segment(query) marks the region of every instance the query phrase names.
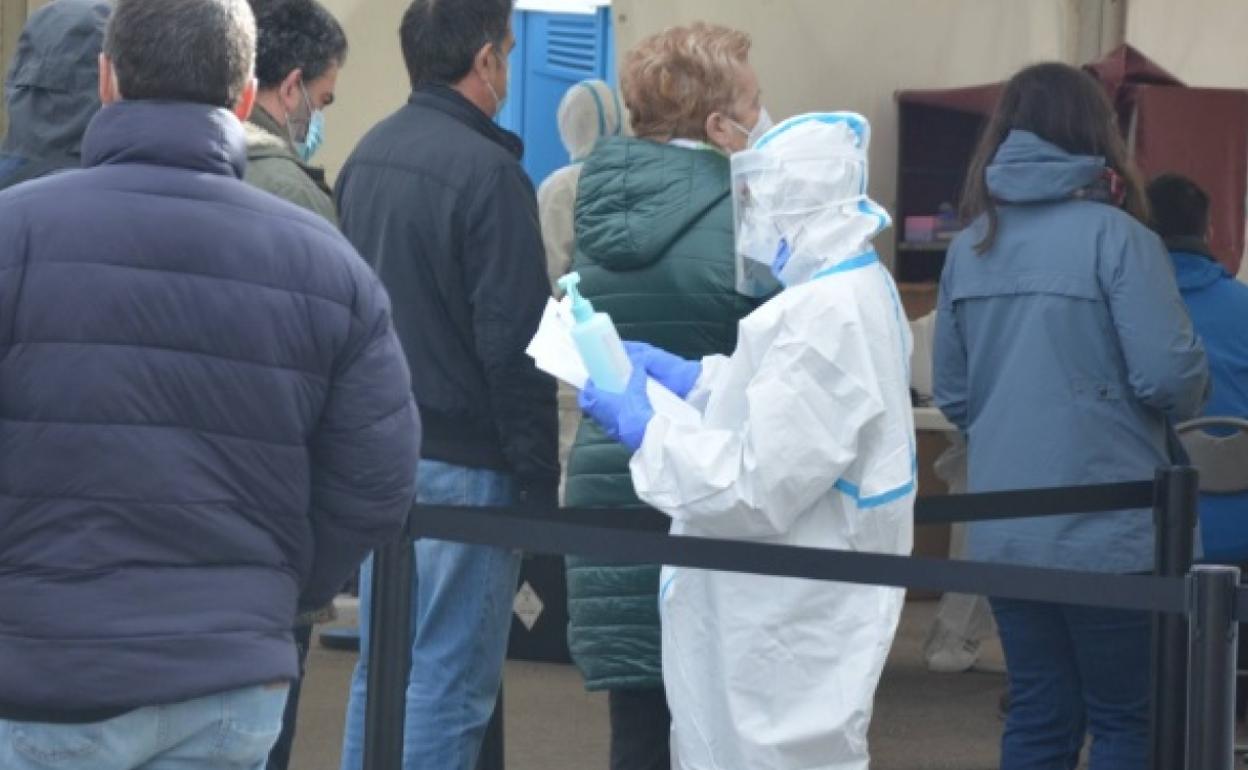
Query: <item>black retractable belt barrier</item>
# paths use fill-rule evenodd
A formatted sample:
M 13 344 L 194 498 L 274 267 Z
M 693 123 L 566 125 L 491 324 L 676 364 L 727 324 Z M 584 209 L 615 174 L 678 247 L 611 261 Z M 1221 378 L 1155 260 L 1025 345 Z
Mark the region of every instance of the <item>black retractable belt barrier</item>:
M 1230 770 L 1234 767 L 1236 661 L 1238 625 L 1234 620 L 1237 582 L 1240 574 L 1238 568 L 1222 566 L 1197 566 L 1189 577 L 1192 593 L 1192 611 L 1190 623 L 1190 655 L 1191 667 L 1187 690 L 1188 703 L 1186 765 L 1187 770 Z
M 925 525 L 1052 516 L 1056 515 L 1098 513 L 1153 508 L 1157 481 L 1135 481 L 1099 485 L 922 497 L 915 501 L 914 519 L 915 525 Z M 1166 469 L 1158 470 L 1159 477 Z
M 413 550 L 410 534 L 376 550 L 374 555 L 370 617 L 360 621 L 368 623 L 368 668 L 363 766 L 367 770 L 402 770 L 406 690 L 411 661 L 411 649 L 409 635 L 412 607 Z
M 407 538 L 377 551 L 374 569 L 365 760 L 365 770 L 399 770 L 401 765 L 405 690 L 410 659 L 408 635 L 411 609 L 412 537 L 424 537 L 552 554 L 576 554 L 616 563 L 660 563 L 683 567 L 992 596 L 1020 600 L 1102 607 L 1175 615 L 1189 612 L 1188 583 L 1170 574 L 1182 574 L 1183 532 L 1190 564 L 1191 526 L 1195 515 L 1194 470 L 1182 468 L 1161 470 L 1156 481 L 923 498 L 915 504 L 915 524 L 1049 516 L 1154 507 L 1158 525 L 1158 575 L 1121 575 L 967 562 L 667 535 L 670 520 L 650 509 L 565 509 L 535 513 L 529 509 L 431 506 L 414 506 Z M 503 770 L 501 695 L 483 747 L 479 770 Z M 1176 655 L 1160 634 L 1159 654 L 1169 662 L 1182 661 L 1183 649 Z M 1174 769 L 1181 764 L 1159 765 L 1154 754 L 1154 768 Z M 1163 713 L 1173 714 L 1173 706 L 1162 698 Z
M 1156 613 L 1153 620 L 1152 657 L 1153 686 L 1150 715 L 1151 731 L 1151 769 L 1169 770 L 1183 766 L 1185 754 L 1184 739 L 1186 705 L 1184 697 L 1188 673 L 1187 619 L 1180 615 Z M 1156 533 L 1155 544 L 1155 574 L 1162 577 L 1181 577 L 1191 570 L 1195 531 L 1198 478 L 1196 471 L 1188 466 L 1158 469 L 1153 507 Z
M 421 506 L 413 508 L 413 525 L 422 537 L 517 549 L 533 553 L 582 555 L 606 563 L 653 563 L 701 569 L 993 596 L 1012 599 L 1154 612 L 1185 613 L 1188 604 L 1182 580 L 1143 575 L 1122 575 L 917 557 L 684 536 L 583 525 L 561 511 L 536 514 L 520 509 Z

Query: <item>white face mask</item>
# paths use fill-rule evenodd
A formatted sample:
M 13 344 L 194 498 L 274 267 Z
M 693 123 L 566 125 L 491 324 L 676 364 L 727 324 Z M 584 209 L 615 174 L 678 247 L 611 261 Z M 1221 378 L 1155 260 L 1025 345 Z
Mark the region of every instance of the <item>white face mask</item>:
M 766 108 L 764 106 L 760 111 L 759 115 L 752 129 L 747 129 L 739 123 L 731 118 L 727 118 L 730 124 L 737 130 L 746 135 L 747 143 L 747 148 L 753 148 L 770 129 L 774 127 L 774 123 Z
M 506 102 L 507 95 L 510 95 L 511 71 L 508 66 L 507 73 L 507 93 L 504 97 L 500 98 L 496 90 L 487 77 L 485 84 L 491 95 L 495 103 L 495 108 L 493 117 L 497 118 Z M 500 53 L 495 53 L 496 59 L 500 66 L 506 66 Z

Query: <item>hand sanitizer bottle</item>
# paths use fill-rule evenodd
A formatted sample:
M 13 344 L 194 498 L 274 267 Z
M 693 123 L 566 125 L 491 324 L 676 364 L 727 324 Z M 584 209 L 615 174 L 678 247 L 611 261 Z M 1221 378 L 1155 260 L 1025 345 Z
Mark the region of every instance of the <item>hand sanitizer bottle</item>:
M 578 273 L 573 272 L 559 279 L 558 283 L 571 299 L 573 316 L 576 322 L 571 331 L 572 336 L 590 376 L 596 387 L 606 392 L 621 393 L 625 390 L 632 374 L 632 364 L 615 327 L 607 313 L 595 312 L 591 303 L 579 294 L 578 285 L 581 279 Z

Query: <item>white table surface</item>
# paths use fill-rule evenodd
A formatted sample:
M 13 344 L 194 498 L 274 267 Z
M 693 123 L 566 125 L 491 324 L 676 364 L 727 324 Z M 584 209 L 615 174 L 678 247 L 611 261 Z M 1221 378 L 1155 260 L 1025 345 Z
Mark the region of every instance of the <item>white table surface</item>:
M 945 432 L 949 433 L 956 432 L 957 428 L 945 418 L 937 407 L 914 407 L 913 412 L 916 431 L 924 431 Z

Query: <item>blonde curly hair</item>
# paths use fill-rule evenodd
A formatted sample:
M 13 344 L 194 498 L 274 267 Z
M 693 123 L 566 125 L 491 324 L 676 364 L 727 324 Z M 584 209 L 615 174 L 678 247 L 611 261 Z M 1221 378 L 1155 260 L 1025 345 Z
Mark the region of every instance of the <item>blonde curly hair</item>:
M 663 140 L 674 139 L 706 140 L 706 118 L 715 111 L 727 111 L 739 99 L 737 76 L 740 67 L 747 63 L 752 41 L 748 34 L 719 25 L 696 23 L 689 26 L 671 28 L 642 40 L 626 54 L 621 76 L 621 88 L 634 133 L 638 137 Z

